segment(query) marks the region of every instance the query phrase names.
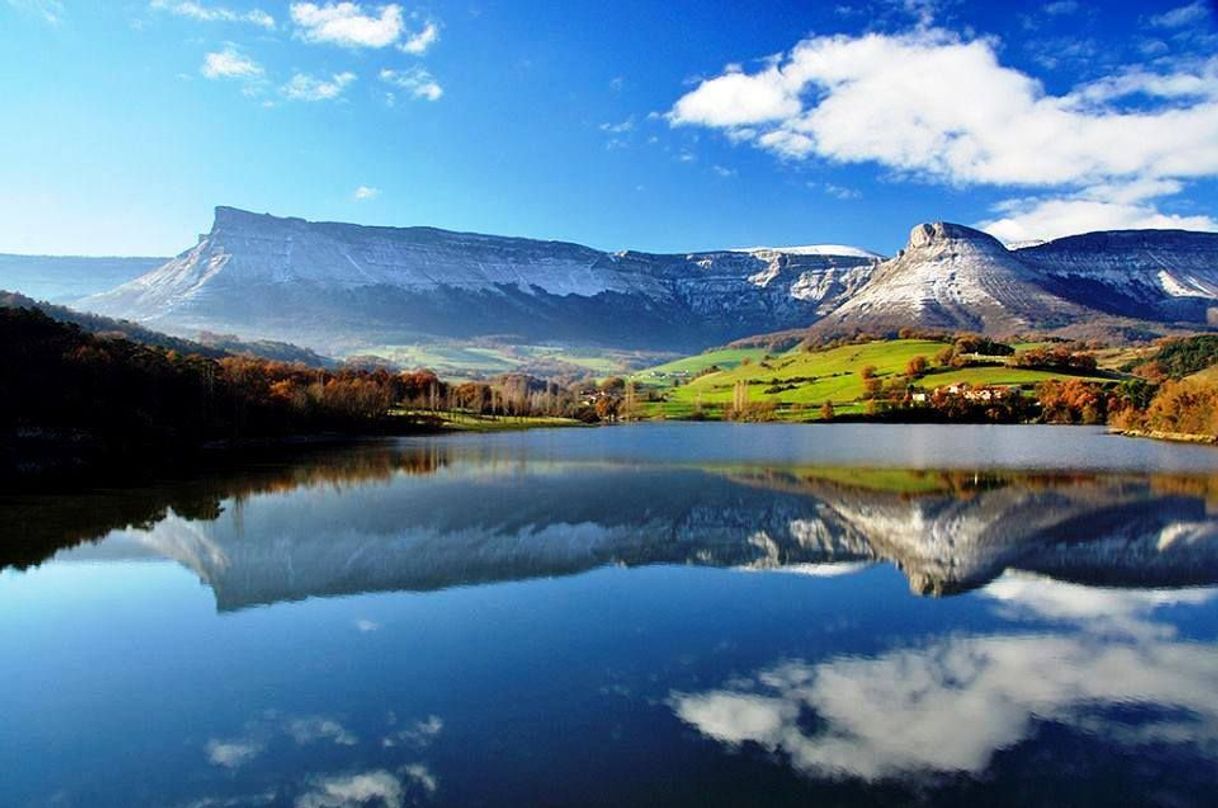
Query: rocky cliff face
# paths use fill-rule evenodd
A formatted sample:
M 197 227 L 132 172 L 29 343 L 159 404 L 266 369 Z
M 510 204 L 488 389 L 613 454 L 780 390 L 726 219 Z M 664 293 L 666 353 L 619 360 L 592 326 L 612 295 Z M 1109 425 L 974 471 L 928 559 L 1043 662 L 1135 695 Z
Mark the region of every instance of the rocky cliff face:
M 915 226 L 911 232 L 906 246 L 897 256 L 879 265 L 867 285 L 817 325 L 818 331 L 889 331 L 911 326 L 1006 333 L 1037 328 L 1057 328 L 1085 316 L 1085 307 L 1060 297 L 1043 288 L 1034 272 L 989 234 L 959 225 L 939 222 Z
M 1171 231 L 1123 231 L 1086 234 L 1012 250 L 985 233 L 955 224 L 939 222 L 915 226 L 904 249 L 895 257 L 878 265 L 866 285 L 813 327 L 818 334 L 838 334 L 859 331 L 890 332 L 908 326 L 1008 334 L 1032 330 L 1051 330 L 1091 323 L 1138 321 L 1145 323 L 1218 324 L 1218 234 Z
M 135 319 L 168 330 L 228 330 L 255 337 L 285 339 L 325 349 L 344 343 L 373 344 L 430 336 L 463 337 L 513 333 L 530 339 L 599 342 L 631 347 L 701 347 L 761 331 L 804 326 L 865 284 L 875 260 L 867 253 L 846 248 L 840 256 L 813 249 L 791 252 L 764 249 L 683 255 L 603 252 L 573 244 L 450 232 L 431 228 L 383 228 L 279 218 L 218 207 L 214 226 L 194 247 L 140 278 L 82 302 L 95 312 Z

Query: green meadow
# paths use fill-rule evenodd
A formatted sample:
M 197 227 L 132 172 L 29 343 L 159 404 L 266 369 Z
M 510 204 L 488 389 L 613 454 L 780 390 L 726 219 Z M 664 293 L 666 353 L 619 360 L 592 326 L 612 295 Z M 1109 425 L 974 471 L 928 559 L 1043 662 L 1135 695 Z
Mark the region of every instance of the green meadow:
M 780 418 L 796 420 L 819 418 L 819 408 L 829 400 L 839 415 L 862 412 L 865 383 L 861 371 L 871 365 L 881 382 L 903 375 L 909 361 L 921 355 L 933 364 L 935 355 L 946 347 L 943 342 L 913 339 L 875 341 L 810 352 L 799 348 L 782 353 L 769 355 L 760 349 L 714 351 L 640 371 L 631 377 L 639 387 L 640 395 L 648 392 L 665 400 L 646 402 L 643 412 L 650 417 L 689 418 L 700 409 L 706 417 L 718 417 L 732 400 L 734 385 L 742 380 L 748 384 L 749 400 L 776 402 Z M 1048 379 L 1080 378 L 1052 371 L 1012 368 L 997 364 L 962 368 L 932 369 L 915 384 L 928 390 L 951 384 L 1032 386 Z M 1082 377 L 1106 382 L 1110 376 Z

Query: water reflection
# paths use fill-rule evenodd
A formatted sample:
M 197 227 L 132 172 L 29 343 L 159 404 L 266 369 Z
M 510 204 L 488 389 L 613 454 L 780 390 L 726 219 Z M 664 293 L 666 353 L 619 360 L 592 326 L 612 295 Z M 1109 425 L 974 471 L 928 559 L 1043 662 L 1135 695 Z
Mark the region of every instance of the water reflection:
M 1031 738 L 1048 723 L 1134 750 L 1156 746 L 1178 747 L 1177 756 L 1195 757 L 1205 767 L 1218 760 L 1218 648 L 1178 640 L 1172 626 L 1152 619 L 1158 606 L 1206 603 L 1218 596 L 1218 588 L 1152 592 L 1089 589 L 1071 584 L 1009 572 L 980 593 L 1010 607 L 1013 615 L 1075 622 L 1072 632 L 940 637 L 926 644 L 865 658 L 843 657 L 813 664 L 798 660 L 779 662 L 727 687 L 699 693 L 673 693 L 670 702 L 677 716 L 706 736 L 733 747 L 748 742 L 785 755 L 795 767 L 808 774 L 880 779 L 919 773 L 983 773 L 996 753 Z
M 1133 803 L 1203 804 L 1218 782 L 1218 536 L 1218 477 L 1192 471 L 1012 471 L 716 461 L 715 446 L 664 460 L 615 452 L 519 451 L 521 438 L 376 444 L 131 489 L 0 500 L 1 564 L 29 572 L 0 571 L 0 644 L 21 652 L 0 656 L 0 760 L 26 760 L 0 780 L 0 803 L 96 805 L 603 805 Z M 601 430 L 596 441 L 658 433 Z
M 699 467 L 520 459 L 514 455 L 471 455 L 440 442 L 421 446 L 368 447 L 311 457 L 304 462 L 120 493 L 96 493 L 80 498 L 13 498 L 5 505 L 17 532 L 9 562 L 19 564 L 59 546 L 106 537 L 101 547 L 66 557 L 91 558 L 145 554 L 174 559 L 196 572 L 214 592 L 220 610 L 308 597 L 390 590 L 424 591 L 471 584 L 570 574 L 605 565 L 692 564 L 825 575 L 845 573 L 881 560 L 896 564 L 918 594 L 947 595 L 981 587 L 1011 569 L 1040 573 L 1059 580 L 1113 586 L 1182 586 L 1218 582 L 1218 520 L 1212 514 L 1218 478 L 1200 475 L 1077 474 L 841 468 Z

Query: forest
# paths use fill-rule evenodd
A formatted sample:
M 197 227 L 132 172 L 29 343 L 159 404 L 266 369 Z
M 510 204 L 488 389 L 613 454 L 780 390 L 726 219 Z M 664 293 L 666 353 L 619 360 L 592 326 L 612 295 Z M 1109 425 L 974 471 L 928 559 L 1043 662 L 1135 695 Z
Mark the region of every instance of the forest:
M 0 308 L 0 365 L 4 370 L 0 410 L 0 478 L 69 470 L 101 461 L 140 460 L 215 445 L 235 445 L 321 435 L 361 435 L 431 431 L 444 427 L 441 412 L 457 409 L 489 417 L 566 416 L 592 422 L 616 414 L 579 389 L 520 376 L 451 386 L 429 371 L 399 373 L 387 369 L 321 368 L 242 355 L 189 353 L 131 340 L 122 335 L 90 333 L 74 323 L 58 322 L 36 308 Z

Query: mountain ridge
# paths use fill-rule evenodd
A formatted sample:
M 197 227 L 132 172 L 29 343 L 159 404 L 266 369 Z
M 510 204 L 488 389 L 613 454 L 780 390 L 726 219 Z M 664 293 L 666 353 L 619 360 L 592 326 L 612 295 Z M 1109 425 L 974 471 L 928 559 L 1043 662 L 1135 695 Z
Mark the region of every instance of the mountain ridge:
M 574 243 L 451 231 L 427 226 L 393 227 L 310 221 L 219 206 L 213 227 L 192 247 L 151 272 L 80 302 L 85 309 L 179 333 L 201 330 L 236 332 L 248 338 L 289 341 L 328 353 L 431 339 L 465 339 L 501 334 L 518 341 L 552 341 L 634 348 L 698 350 L 758 334 L 803 329 L 820 336 L 922 327 L 1006 334 L 1105 326 L 1141 333 L 1218 325 L 1218 234 L 1149 230 L 1088 233 L 1012 250 L 983 231 L 945 221 L 914 226 L 904 249 L 888 260 L 844 244 L 667 254 L 632 251 L 606 252 Z

